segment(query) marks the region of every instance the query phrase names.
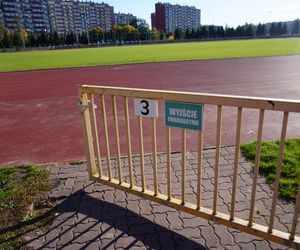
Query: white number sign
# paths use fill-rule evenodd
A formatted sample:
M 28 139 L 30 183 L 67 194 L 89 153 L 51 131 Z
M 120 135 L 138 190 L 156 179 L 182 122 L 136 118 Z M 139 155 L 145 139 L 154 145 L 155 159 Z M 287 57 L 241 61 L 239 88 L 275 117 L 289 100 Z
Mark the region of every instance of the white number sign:
M 134 101 L 134 108 L 135 114 L 136 116 L 153 117 L 158 117 L 158 103 L 156 100 L 142 99 L 135 98 Z

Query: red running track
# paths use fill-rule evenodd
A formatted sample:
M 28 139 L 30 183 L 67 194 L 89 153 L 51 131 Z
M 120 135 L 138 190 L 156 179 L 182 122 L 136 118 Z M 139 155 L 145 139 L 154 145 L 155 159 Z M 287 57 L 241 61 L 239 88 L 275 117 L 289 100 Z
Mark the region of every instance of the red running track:
M 294 99 L 300 99 L 300 56 L 279 56 L 273 57 L 210 60 L 126 65 L 50 70 L 4 73 L 0 73 L 0 165 L 29 162 L 34 163 L 64 162 L 85 157 L 82 135 L 82 127 L 77 102 L 77 86 L 85 83 L 101 85 L 202 92 L 208 93 L 242 95 Z M 234 144 L 235 139 L 236 113 L 235 109 L 225 107 L 223 114 L 222 145 Z M 216 107 L 209 106 L 205 107 L 204 140 L 206 147 L 215 145 Z M 243 121 L 242 141 L 245 142 L 256 138 L 258 111 L 245 110 Z M 273 139 L 279 137 L 282 113 L 267 112 L 265 120 L 264 133 L 264 139 Z M 300 121 L 299 115 L 292 114 L 289 121 L 288 137 L 300 137 L 299 125 Z M 163 125 L 163 116 L 158 121 L 158 151 L 165 151 L 165 129 Z M 132 116 L 133 151 L 137 153 L 139 149 L 137 138 L 137 120 Z M 145 121 L 145 141 L 146 151 L 151 151 L 151 136 L 150 123 Z M 173 150 L 178 150 L 181 143 L 179 130 L 173 129 Z M 189 150 L 196 147 L 196 137 L 194 133 L 188 132 L 188 139 Z M 123 155 L 127 154 L 124 134 L 121 128 L 122 150 Z M 120 125 L 123 119 L 122 110 L 123 106 L 120 102 L 118 106 L 120 113 Z M 111 147 L 114 151 L 114 137 L 113 130 L 109 130 L 112 136 Z M 110 110 L 110 100 L 106 99 L 107 109 Z M 109 119 L 109 125 L 113 120 Z

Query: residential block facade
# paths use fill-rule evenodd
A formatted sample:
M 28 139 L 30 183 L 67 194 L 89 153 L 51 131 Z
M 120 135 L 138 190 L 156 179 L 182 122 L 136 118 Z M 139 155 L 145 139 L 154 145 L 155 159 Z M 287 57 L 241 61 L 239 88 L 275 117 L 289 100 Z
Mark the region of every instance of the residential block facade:
M 155 3 L 155 13 L 151 13 L 151 18 L 152 28 L 155 28 L 159 30 L 162 30 L 167 33 L 173 32 L 178 28 L 184 31 L 187 29 L 192 30 L 192 29 L 196 30 L 200 27 L 201 21 L 201 10 L 194 7 L 177 5 L 179 4 L 174 5 L 167 3 Z
M 116 24 L 127 25 L 131 23 L 132 20 L 136 19 L 136 16 L 132 15 L 133 14 L 120 13 L 116 13 L 115 16 L 115 20 Z
M 87 31 L 94 27 L 100 27 L 105 30 L 109 30 L 115 24 L 114 11 L 113 7 L 105 3 L 84 2 L 63 0 L 48 0 L 49 16 L 52 31 L 57 31 L 59 34 L 71 32 L 72 31 L 78 33 L 86 32 Z
M 48 17 L 47 0 L 0 0 L 0 22 L 1 20 L 8 29 L 13 29 L 19 26 L 25 29 L 30 32 L 50 32 L 50 26 Z
M 72 31 L 78 33 L 86 32 L 94 27 L 100 27 L 106 30 L 110 30 L 115 23 L 114 8 L 106 3 L 99 3 L 70 0 L 0 0 L 0 19 L 8 29 L 14 29 L 18 25 L 30 32 L 46 32 L 48 33 L 56 31 L 60 34 L 65 34 Z

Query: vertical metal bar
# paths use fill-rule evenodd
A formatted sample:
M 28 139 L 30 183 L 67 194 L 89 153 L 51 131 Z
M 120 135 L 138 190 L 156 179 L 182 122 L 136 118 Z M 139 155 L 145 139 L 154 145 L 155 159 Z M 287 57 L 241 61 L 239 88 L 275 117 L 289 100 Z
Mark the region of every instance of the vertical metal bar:
M 300 184 L 299 182 L 298 187 L 297 196 L 295 209 L 292 225 L 290 235 L 290 240 L 294 240 L 296 230 L 298 219 L 298 218 L 300 211 Z
M 200 209 L 201 201 L 201 194 L 202 176 L 202 159 L 203 141 L 203 133 L 201 130 L 198 134 L 198 165 L 197 188 L 197 209 Z
M 186 129 L 182 129 L 182 184 L 182 205 L 186 204 L 185 203 L 185 197 L 186 179 Z
M 171 169 L 172 165 L 171 154 L 171 127 L 169 126 L 167 126 L 167 172 L 168 190 L 168 200 L 171 200 L 172 195 L 171 186 Z
M 96 155 L 98 163 L 98 170 L 99 176 L 101 179 L 102 175 L 102 168 L 101 164 L 100 149 L 99 143 L 98 130 L 97 126 L 96 113 L 95 109 L 96 109 L 94 98 L 94 94 L 93 91 L 90 95 L 92 108 L 92 112 L 93 128 L 95 136 L 96 150 Z
M 112 100 L 113 112 L 114 119 L 115 131 L 116 137 L 117 155 L 118 173 L 119 181 L 120 185 L 123 181 L 122 170 L 121 156 L 120 149 L 120 147 L 119 131 L 118 124 L 117 106 L 116 104 L 116 96 L 112 96 Z
M 102 94 L 101 96 L 100 94 L 101 100 L 102 115 L 104 130 L 105 138 L 106 150 L 107 154 L 108 172 L 108 179 L 111 180 L 112 178 L 111 164 L 110 153 L 109 142 L 109 138 L 107 126 L 106 114 L 105 101 L 105 96 Z
M 81 103 L 82 105 L 81 110 L 81 114 L 83 123 L 84 141 L 87 158 L 87 163 L 89 175 L 90 180 L 96 173 L 96 168 L 94 150 L 92 138 L 92 133 L 90 117 L 88 105 L 88 102 L 87 93 L 81 93 L 80 96 Z
M 158 185 L 157 168 L 157 149 L 156 132 L 156 117 L 152 118 L 152 124 L 153 140 L 152 138 L 153 144 L 153 168 L 154 186 L 154 195 L 157 196 L 158 192 Z
M 141 173 L 142 191 L 143 192 L 145 191 L 146 187 L 145 179 L 144 168 L 144 153 L 143 136 L 143 129 L 142 116 L 138 116 L 139 126 L 139 133 L 140 151 L 140 157 Z
M 233 177 L 232 196 L 231 203 L 230 220 L 233 220 L 235 211 L 235 206 L 236 188 L 237 183 L 238 167 L 240 150 L 240 138 L 241 134 L 242 118 L 242 110 L 243 110 L 240 106 L 238 109 L 237 121 L 236 136 L 235 151 L 234 166 Z
M 256 154 L 255 158 L 254 171 L 252 189 L 251 202 L 250 207 L 249 220 L 248 225 L 252 227 L 254 210 L 255 203 L 256 191 L 257 181 L 259 172 L 259 168 L 261 149 L 262 139 L 263 127 L 265 110 L 261 109 L 260 111 L 259 120 L 258 132 L 257 136 L 256 149 Z
M 214 186 L 214 190 L 213 207 L 213 215 L 215 215 L 217 211 L 218 190 L 219 174 L 219 168 L 220 156 L 221 138 L 222 119 L 222 106 L 218 104 L 217 126 L 216 135 L 216 146 L 215 165 Z
M 287 128 L 289 112 L 284 112 L 282 127 L 280 143 L 279 154 L 277 165 L 276 176 L 274 186 L 273 196 L 271 210 L 270 215 L 270 219 L 268 231 L 270 234 L 272 231 L 274 222 L 274 218 L 276 207 L 276 203 L 278 195 L 281 172 L 282 167 L 284 150 L 285 144 L 285 140 Z
M 167 182 L 168 196 L 168 200 L 172 199 L 171 198 L 171 163 L 172 165 L 171 160 L 171 127 L 169 126 L 167 126 L 167 158 Z
M 131 143 L 130 126 L 129 112 L 128 105 L 128 98 L 126 95 L 124 98 L 125 120 L 126 122 L 127 138 L 128 156 L 129 172 L 130 188 L 132 188 L 134 184 L 133 179 L 133 174 L 132 157 Z

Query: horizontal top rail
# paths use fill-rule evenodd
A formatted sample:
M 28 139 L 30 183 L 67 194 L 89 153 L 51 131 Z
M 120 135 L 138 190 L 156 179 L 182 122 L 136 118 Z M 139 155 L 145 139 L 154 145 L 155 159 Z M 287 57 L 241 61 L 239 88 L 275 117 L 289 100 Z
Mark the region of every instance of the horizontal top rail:
M 82 85 L 81 88 L 82 92 L 103 94 L 110 95 L 118 95 L 130 97 L 153 99 L 176 101 L 195 103 L 229 106 L 256 109 L 272 110 L 276 111 L 295 112 L 300 113 L 300 100 L 279 99 L 243 96 L 225 95 L 221 95 L 202 93 L 187 92 L 175 91 L 159 90 L 149 89 L 129 88 L 119 87 L 97 86 L 93 85 Z

